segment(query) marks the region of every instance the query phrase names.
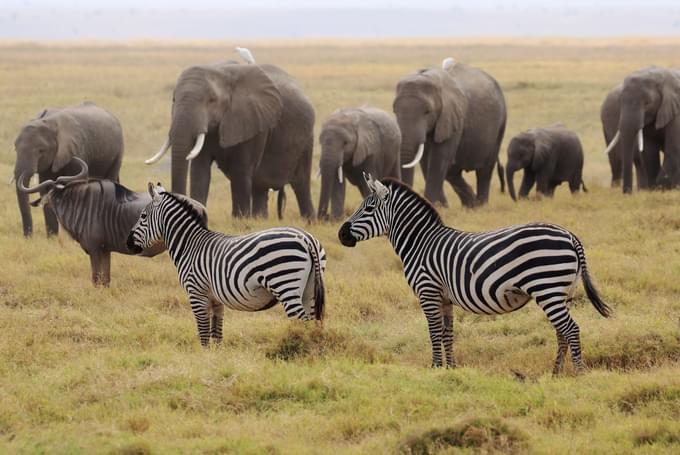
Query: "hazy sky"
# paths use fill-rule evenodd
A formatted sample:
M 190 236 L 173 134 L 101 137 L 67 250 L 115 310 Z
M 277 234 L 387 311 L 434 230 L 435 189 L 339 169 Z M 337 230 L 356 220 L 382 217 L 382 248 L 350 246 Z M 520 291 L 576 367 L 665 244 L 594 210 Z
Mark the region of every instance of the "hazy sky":
M 492 0 L 459 1 L 455 0 L 189 0 L 39 0 L 1 0 L 0 9 L 50 8 L 57 9 L 117 9 L 124 8 L 147 9 L 167 9 L 172 8 L 195 9 L 199 8 L 222 9 L 270 8 L 275 9 L 310 8 L 385 8 L 390 7 L 428 9 L 471 8 L 513 9 L 524 8 L 595 8 L 642 7 L 646 8 L 663 7 L 678 7 L 679 0 L 650 0 L 646 1 L 634 0 L 512 0 L 508 1 Z

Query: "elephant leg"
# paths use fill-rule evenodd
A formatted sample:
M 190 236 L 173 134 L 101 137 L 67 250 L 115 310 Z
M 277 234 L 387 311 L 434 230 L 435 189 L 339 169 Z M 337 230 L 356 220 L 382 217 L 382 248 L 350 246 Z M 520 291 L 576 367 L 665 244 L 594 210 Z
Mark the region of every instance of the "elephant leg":
M 470 208 L 474 207 L 475 203 L 475 195 L 473 190 L 470 186 L 464 179 L 462 175 L 462 169 L 453 167 L 447 175 L 447 179 L 460 199 L 463 206 Z
M 644 161 L 643 161 L 639 152 L 635 152 L 633 160 L 633 164 L 635 168 L 637 185 L 639 190 L 648 189 L 650 183 L 647 178 L 647 173 L 644 166 Z
M 524 171 L 522 180 L 518 195 L 521 198 L 527 198 L 531 189 L 534 185 L 536 181 L 536 176 L 534 172 L 530 168 L 526 168 Z
M 255 217 L 260 217 L 266 219 L 268 216 L 268 205 L 269 189 L 262 187 L 254 187 L 252 190 L 252 215 Z
M 59 229 L 59 225 L 58 220 L 55 213 L 53 209 L 47 206 L 43 206 L 43 211 L 45 220 L 46 230 L 47 236 L 50 237 L 58 234 Z M 48 190 L 44 189 L 40 191 L 41 198 L 47 194 Z M 41 177 L 40 181 L 46 180 Z
M 401 175 L 402 181 L 410 187 L 414 186 L 413 185 L 414 177 L 414 169 L 412 168 L 405 168 L 401 169 Z
M 232 207 L 232 213 L 233 217 L 247 217 L 251 215 L 252 182 L 252 179 L 250 175 L 240 174 L 234 174 L 231 179 Z
M 658 175 L 661 168 L 659 147 L 647 140 L 645 140 L 645 147 L 644 151 L 641 155 L 644 170 L 646 175 L 647 183 L 649 188 L 654 188 L 656 185 Z
M 293 188 L 300 211 L 301 216 L 309 220 L 314 220 L 314 210 L 311 193 L 309 178 L 308 178 L 290 183 Z
M 620 187 L 621 185 L 623 164 L 620 155 L 617 154 L 617 149 L 613 149 L 608 155 L 612 176 L 611 187 Z
M 479 206 L 486 204 L 488 202 L 490 187 L 491 180 L 495 166 L 495 163 L 489 167 L 480 169 L 476 171 L 477 181 L 477 190 L 476 205 Z
M 200 153 L 190 164 L 190 192 L 191 198 L 196 200 L 202 204 L 206 205 L 208 197 L 211 175 L 211 170 L 212 158 L 207 154 Z
M 550 180 L 550 176 L 545 173 L 540 173 L 542 174 L 537 175 L 537 191 L 541 194 L 547 196 L 551 196 L 554 191 L 554 184 L 551 184 Z

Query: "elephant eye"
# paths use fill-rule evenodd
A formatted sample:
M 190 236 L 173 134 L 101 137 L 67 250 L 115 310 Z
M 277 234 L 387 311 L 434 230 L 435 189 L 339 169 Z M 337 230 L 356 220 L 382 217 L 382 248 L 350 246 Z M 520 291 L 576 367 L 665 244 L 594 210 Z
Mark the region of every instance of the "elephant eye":
M 431 113 L 430 109 L 426 109 L 425 111 L 425 115 L 429 115 Z

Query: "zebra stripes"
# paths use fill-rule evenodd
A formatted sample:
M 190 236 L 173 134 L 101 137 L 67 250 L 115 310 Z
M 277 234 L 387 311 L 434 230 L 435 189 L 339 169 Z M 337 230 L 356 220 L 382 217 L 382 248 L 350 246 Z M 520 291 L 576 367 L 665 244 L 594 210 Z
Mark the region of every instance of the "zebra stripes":
M 223 306 L 239 311 L 259 311 L 267 309 L 280 302 L 289 318 L 323 320 L 325 298 L 323 274 L 325 270 L 326 255 L 318 240 L 305 231 L 289 227 L 275 228 L 242 236 L 229 236 L 208 230 L 206 225 L 187 201 L 150 184 L 149 189 L 153 201 L 144 210 L 128 237 L 128 247 L 135 252 L 163 241 L 177 269 L 181 285 L 188 294 L 192 310 L 196 319 L 201 344 L 206 346 L 211 338 L 218 343 L 222 338 Z
M 555 375 L 561 371 L 568 346 L 571 350 L 572 360 L 577 371 L 582 369 L 579 327 L 569 314 L 567 304 L 572 299 L 580 276 L 583 280 L 587 296 L 601 315 L 608 317 L 611 310 L 600 298 L 590 279 L 582 244 L 572 233 L 557 225 L 538 223 L 510 227 L 485 233 L 462 232 L 445 226 L 439 215 L 429 202 L 402 183 L 389 179 L 375 181 L 368 177 L 367 181 L 372 192 L 339 231 L 339 237 L 344 246 L 353 246 L 359 241 L 386 234 L 403 263 L 406 279 L 418 298 L 427 319 L 432 347 L 432 366 L 442 366 L 442 344 L 445 352 L 446 366 L 454 366 L 452 305 L 479 314 L 503 314 L 518 310 L 533 298 L 546 315 L 557 332 L 558 352 L 554 367 Z

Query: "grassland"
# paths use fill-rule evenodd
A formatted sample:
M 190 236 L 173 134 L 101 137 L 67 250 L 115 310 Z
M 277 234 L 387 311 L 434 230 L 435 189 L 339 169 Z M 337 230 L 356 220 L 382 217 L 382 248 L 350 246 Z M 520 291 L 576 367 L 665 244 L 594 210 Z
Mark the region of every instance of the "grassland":
M 90 285 L 88 260 L 76 243 L 64 236 L 47 241 L 41 212 L 34 212 L 36 232 L 32 240 L 23 239 L 12 187 L 0 184 L 0 453 L 225 453 L 268 454 L 496 452 L 509 453 L 679 453 L 680 440 L 680 191 L 624 195 L 610 188 L 598 108 L 607 90 L 632 70 L 650 64 L 680 66 L 676 41 L 636 41 L 617 41 L 335 41 L 247 43 L 260 61 L 279 64 L 300 80 L 317 110 L 317 125 L 337 107 L 367 103 L 389 110 L 397 78 L 419 67 L 437 65 L 445 55 L 482 67 L 499 79 L 508 100 L 509 118 L 506 139 L 526 128 L 560 121 L 579 132 L 586 151 L 585 180 L 591 192 L 573 198 L 561 187 L 553 200 L 513 202 L 499 192 L 497 179 L 489 206 L 475 211 L 461 209 L 453 193 L 447 188 L 452 207 L 442 212 L 448 224 L 467 230 L 485 230 L 539 219 L 562 224 L 577 234 L 585 245 L 591 272 L 605 300 L 616 310 L 614 319 L 601 319 L 581 293 L 572 313 L 581 327 L 587 373 L 576 378 L 569 365 L 563 378 L 549 376 L 556 347 L 553 330 L 535 305 L 503 317 L 483 317 L 455 311 L 455 327 L 458 370 L 429 370 L 429 345 L 425 321 L 416 300 L 404 282 L 398 260 L 385 239 L 372 240 L 351 250 L 339 245 L 336 224 L 306 225 L 290 202 L 284 223 L 306 228 L 321 239 L 330 257 L 327 275 L 328 317 L 324 330 L 286 319 L 280 307 L 259 314 L 226 313 L 224 346 L 204 351 L 198 344 L 193 317 L 166 254 L 152 259 L 113 256 L 111 289 L 95 289 Z M 162 143 L 168 126 L 172 86 L 183 66 L 230 57 L 234 43 L 210 43 L 65 44 L 48 46 L 8 43 L 0 44 L 0 178 L 8 181 L 14 161 L 13 141 L 21 124 L 43 108 L 94 100 L 118 115 L 125 129 L 126 153 L 121 180 L 133 189 L 143 189 L 148 180 L 169 181 L 169 160 L 154 168 L 141 164 Z M 227 180 L 215 171 L 208 205 L 212 228 L 233 234 L 280 224 L 277 220 L 232 220 Z M 359 203 L 358 191 L 348 194 L 348 211 Z M 318 198 L 319 182 L 314 180 L 314 199 Z

